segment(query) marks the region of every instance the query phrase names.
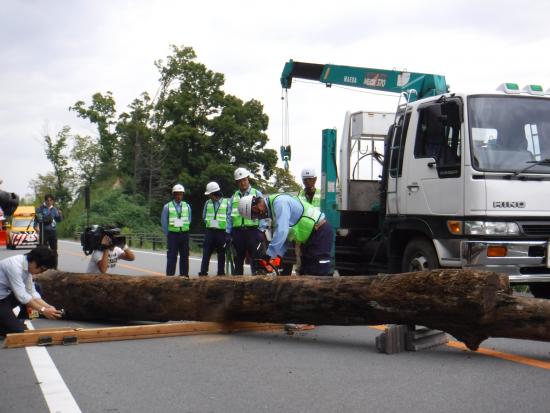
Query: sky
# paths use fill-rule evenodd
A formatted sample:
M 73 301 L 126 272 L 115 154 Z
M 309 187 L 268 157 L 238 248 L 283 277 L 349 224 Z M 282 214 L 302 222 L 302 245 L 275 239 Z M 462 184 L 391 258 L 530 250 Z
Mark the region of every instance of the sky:
M 269 147 L 278 150 L 282 142 L 283 107 L 280 77 L 284 64 L 290 59 L 303 62 L 405 70 L 445 75 L 452 91 L 493 90 L 501 83 L 538 84 L 550 89 L 550 32 L 547 21 L 550 14 L 550 3 L 544 0 L 504 1 L 463 0 L 459 1 L 401 0 L 386 1 L 350 0 L 342 3 L 325 1 L 244 1 L 118 0 L 8 0 L 3 2 L 0 18 L 0 143 L 3 155 L 0 168 L 1 189 L 23 195 L 31 193 L 30 180 L 54 170 L 44 154 L 44 134 L 56 135 L 65 124 L 75 133 L 97 136 L 97 129 L 67 109 L 77 101 L 90 102 L 94 93 L 112 91 L 119 114 L 127 109 L 127 105 L 146 90 L 153 97 L 158 87 L 158 72 L 153 63 L 170 55 L 170 45 L 193 47 L 200 63 L 225 76 L 224 91 L 243 100 L 258 99 L 269 117 Z M 292 147 L 291 171 L 297 178 L 304 167 L 321 168 L 321 130 L 333 127 L 341 131 L 346 111 L 395 111 L 397 98 L 357 89 L 327 88 L 321 83 L 295 81 L 288 93 L 289 142 Z

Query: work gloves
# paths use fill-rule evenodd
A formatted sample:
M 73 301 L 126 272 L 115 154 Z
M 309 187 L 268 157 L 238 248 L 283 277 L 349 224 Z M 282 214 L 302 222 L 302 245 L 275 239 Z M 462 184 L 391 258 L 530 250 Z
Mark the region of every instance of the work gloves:
M 272 257 L 266 255 L 262 258 L 258 260 L 258 262 L 259 266 L 263 268 L 269 273 L 274 273 L 272 272 L 278 273 L 278 268 L 280 267 L 281 263 L 281 257 L 279 256 L 274 257 L 276 258 L 270 258 Z

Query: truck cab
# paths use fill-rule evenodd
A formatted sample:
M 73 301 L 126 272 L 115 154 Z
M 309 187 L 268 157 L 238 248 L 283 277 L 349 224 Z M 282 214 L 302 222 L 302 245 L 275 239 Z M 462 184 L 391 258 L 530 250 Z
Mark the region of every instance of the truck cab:
M 507 274 L 511 283 L 529 284 L 535 296 L 550 297 L 550 158 L 550 98 L 538 88 L 508 88 L 505 84 L 497 92 L 473 94 L 450 93 L 413 102 L 400 108 L 386 150 L 387 161 L 383 176 L 382 200 L 385 204 L 383 232 L 386 243 L 388 263 L 392 271 L 406 272 L 441 267 L 458 267 L 489 270 Z
M 39 244 L 39 238 L 34 228 L 35 210 L 34 206 L 18 206 L 12 216 L 7 231 L 6 249 L 15 249 L 18 247 L 22 247 L 31 248 Z

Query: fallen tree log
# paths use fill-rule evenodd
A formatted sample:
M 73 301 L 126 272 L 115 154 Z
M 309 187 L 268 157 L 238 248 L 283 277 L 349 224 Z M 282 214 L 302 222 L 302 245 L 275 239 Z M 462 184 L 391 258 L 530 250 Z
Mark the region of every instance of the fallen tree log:
M 490 337 L 502 337 L 550 341 L 550 300 L 513 296 L 506 276 L 490 272 L 446 269 L 432 271 L 378 276 L 338 277 L 254 277 L 250 276 L 230 277 L 206 277 L 187 279 L 179 277 L 78 274 L 51 271 L 36 277 L 46 301 L 66 311 L 66 318 L 80 320 L 141 320 L 158 321 L 181 320 L 208 321 L 245 321 L 279 323 L 303 323 L 321 325 L 415 324 L 446 331 L 475 351 L 481 342 Z

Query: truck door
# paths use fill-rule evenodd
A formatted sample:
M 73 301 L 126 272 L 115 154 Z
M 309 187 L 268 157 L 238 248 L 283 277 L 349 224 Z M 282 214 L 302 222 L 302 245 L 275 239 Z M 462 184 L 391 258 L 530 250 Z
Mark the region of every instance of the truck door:
M 411 111 L 398 115 L 395 127 L 390 128 L 390 131 L 387 144 L 389 145 L 385 151 L 385 162 L 382 186 L 385 190 L 386 194 L 386 213 L 392 215 L 404 213 L 405 205 L 405 199 L 402 192 L 399 189 L 399 185 L 403 179 L 403 159 L 405 150 L 407 134 L 411 116 Z
M 410 142 L 405 153 L 403 180 L 402 190 L 406 199 L 406 215 L 463 215 L 463 180 L 461 170 L 462 140 L 461 136 L 462 118 L 462 102 L 457 97 L 442 101 L 440 100 L 419 106 L 417 128 L 414 142 Z

